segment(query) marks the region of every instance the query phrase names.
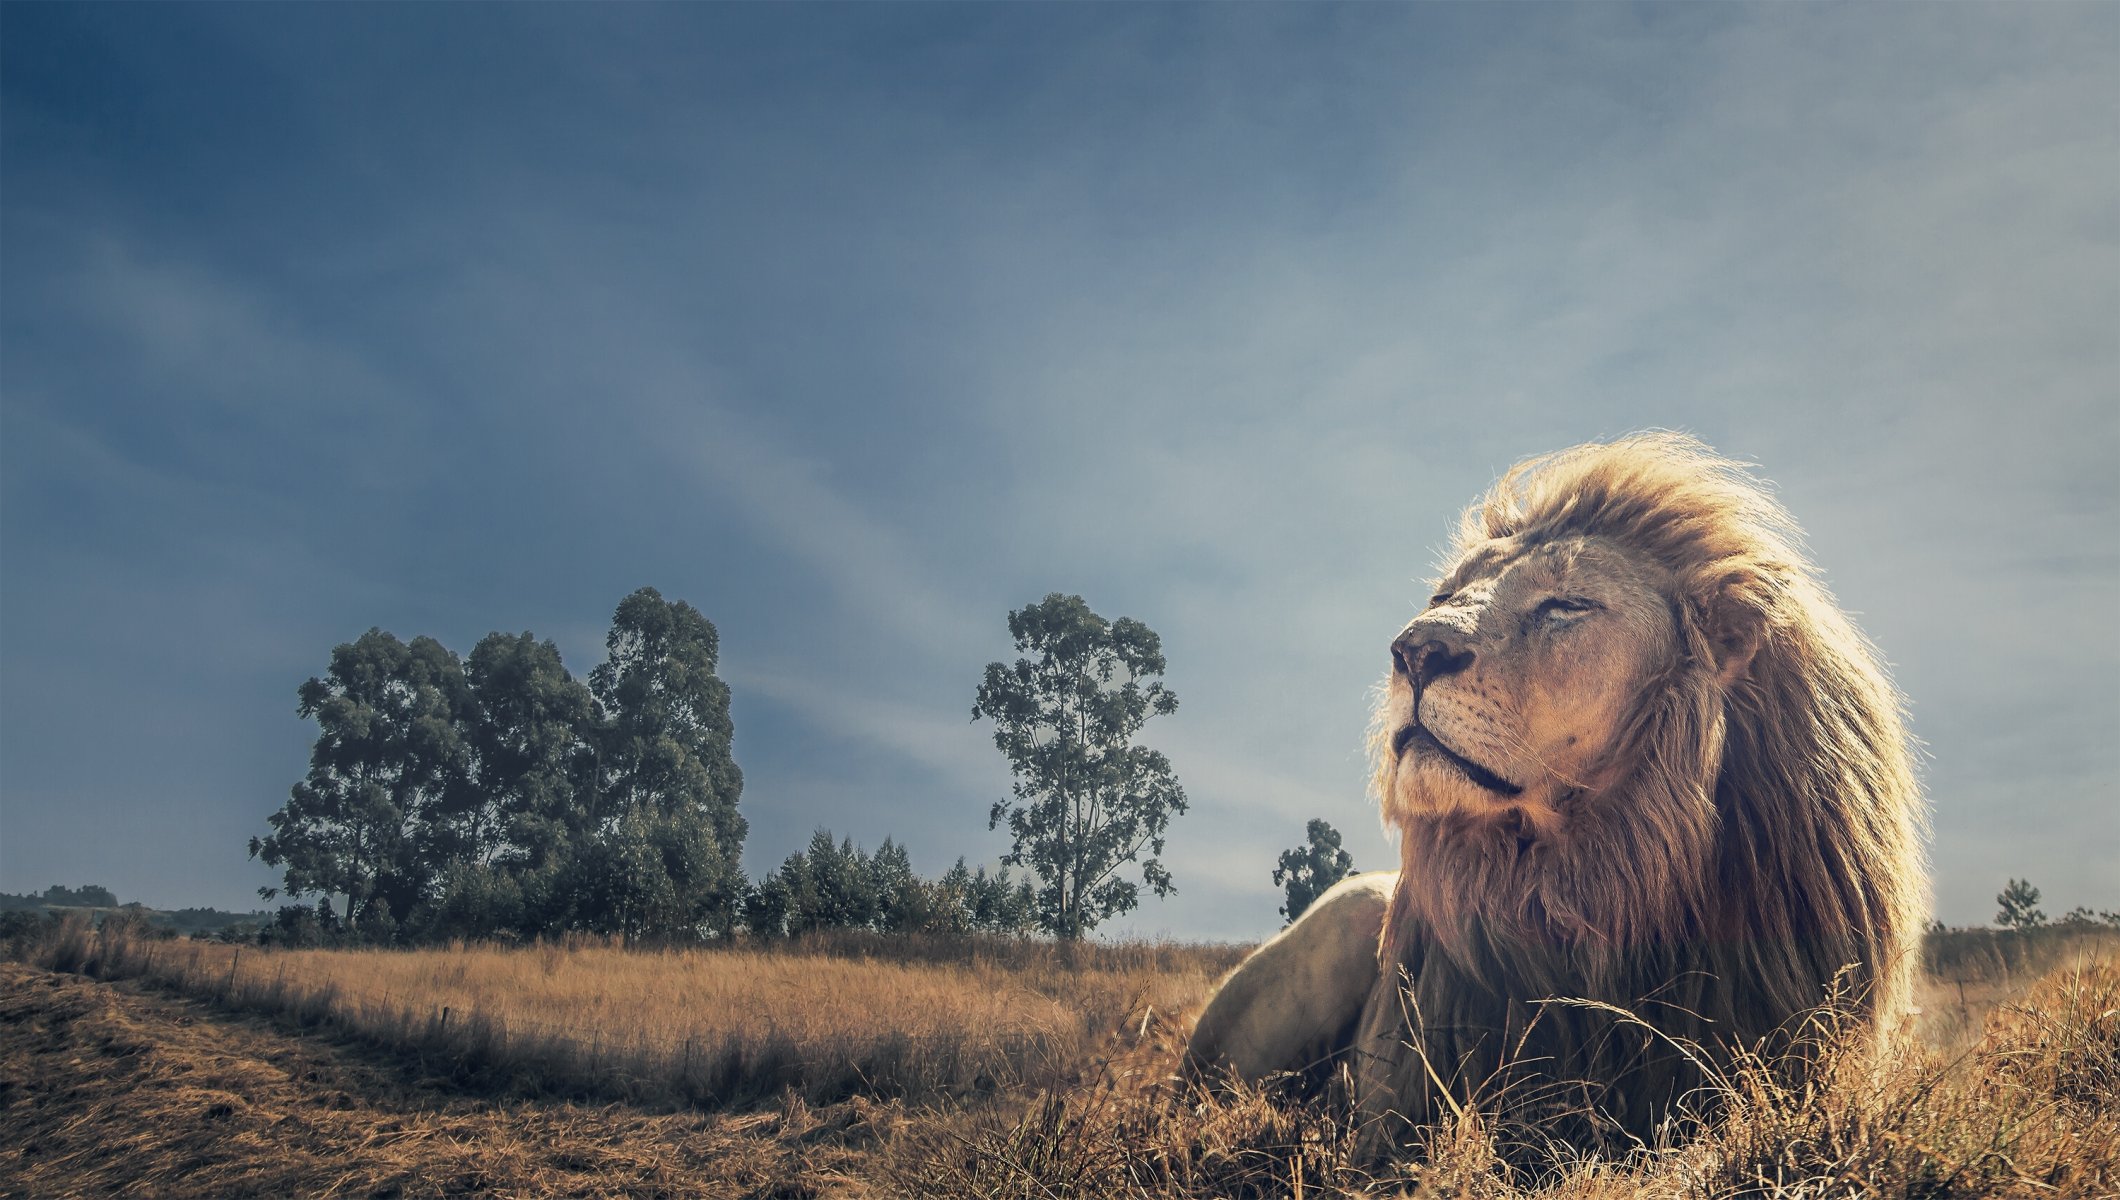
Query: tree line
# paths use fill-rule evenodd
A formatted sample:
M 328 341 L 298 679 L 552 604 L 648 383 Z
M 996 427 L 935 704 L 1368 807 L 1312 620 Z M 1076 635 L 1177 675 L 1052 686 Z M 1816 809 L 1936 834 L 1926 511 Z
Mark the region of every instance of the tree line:
M 63 907 L 91 907 L 112 908 L 120 906 L 114 893 L 101 885 L 85 884 L 75 889 L 55 884 L 50 886 L 42 894 L 30 893 L 18 894 L 0 893 L 0 911 L 27 910 Z
M 872 853 L 824 829 L 757 882 L 745 878 L 739 860 L 746 831 L 727 686 L 718 676 L 718 630 L 697 610 L 645 586 L 619 602 L 605 641 L 606 658 L 583 682 L 567 671 L 553 642 L 526 633 L 490 633 L 463 659 L 429 636 L 406 642 L 378 628 L 334 649 L 326 673 L 300 685 L 297 712 L 319 726 L 308 771 L 248 850 L 283 876 L 261 896 L 291 898 L 262 934 L 267 941 L 392 943 L 459 938 L 532 938 L 579 931 L 650 940 L 793 936 L 837 927 L 892 932 L 1047 934 L 1078 940 L 1107 918 L 1176 889 L 1161 859 L 1169 823 L 1188 803 L 1166 757 L 1134 742 L 1147 720 L 1176 711 L 1157 634 L 1129 617 L 1107 622 L 1078 597 L 1056 593 L 1007 616 L 1018 659 L 988 664 L 975 692 L 972 720 L 987 719 L 1015 777 L 1011 795 L 990 804 L 988 828 L 1006 827 L 1012 843 L 995 872 L 958 862 L 934 879 L 917 876 L 904 846 L 887 837 Z M 1281 854 L 1272 874 L 1289 923 L 1354 867 L 1339 834 L 1326 820 L 1310 820 L 1304 844 Z M 2036 887 L 2014 878 L 1998 897 L 1997 925 L 2024 930 L 2045 924 Z M 105 888 L 54 888 L 15 907 L 116 904 Z M 2076 910 L 2062 924 L 2120 924 L 2120 914 Z
M 326 931 L 369 942 L 586 930 L 635 938 L 733 927 L 744 890 L 737 859 L 747 827 L 737 808 L 743 780 L 731 754 L 728 689 L 714 673 L 719 644 L 712 624 L 690 606 L 643 587 L 620 603 L 606 640 L 607 658 L 583 684 L 564 668 L 555 644 L 529 634 L 491 633 L 463 660 L 431 637 L 402 640 L 377 628 L 333 650 L 327 673 L 300 686 L 298 712 L 319 725 L 307 774 L 250 845 L 251 855 L 282 871 L 282 884 L 260 895 L 317 896 L 316 921 Z M 299 914 L 282 914 L 289 934 L 306 929 Z
M 2049 922 L 2045 913 L 2039 906 L 2042 900 L 2042 892 L 2028 881 L 2012 877 L 1995 897 L 1999 908 L 1993 923 L 2002 929 L 2026 931 L 2047 926 Z M 2098 925 L 2120 928 L 2120 911 L 2092 909 L 2078 905 L 2055 922 L 2063 927 L 2082 928 Z
M 793 854 L 749 891 L 745 902 L 744 925 L 754 935 L 787 936 L 840 927 L 884 932 L 962 933 L 977 932 L 1020 934 L 1034 929 L 1034 898 L 1029 880 L 1011 878 L 1007 865 L 990 875 L 983 866 L 969 871 L 962 856 L 943 876 L 929 881 L 914 874 L 906 850 L 888 838 L 870 855 L 848 838 L 835 843 L 830 830 L 819 829 L 806 850 Z
M 583 682 L 567 670 L 554 643 L 529 634 L 490 633 L 463 659 L 430 636 L 405 641 L 376 627 L 333 650 L 326 673 L 300 685 L 297 712 L 318 725 L 307 772 L 248 851 L 282 876 L 262 897 L 288 899 L 264 934 L 267 941 L 387 944 L 456 938 L 533 938 L 583 930 L 637 941 L 792 935 L 825 928 L 1048 933 L 1071 939 L 1175 885 L 1160 861 L 1169 820 L 1187 805 L 1168 759 L 1132 740 L 1149 718 L 1175 711 L 1157 635 L 1137 620 L 1100 618 L 1079 597 L 1056 594 L 1008 615 L 1018 661 L 990 664 L 977 690 L 972 719 L 988 718 L 1017 778 L 1012 797 L 990 806 L 989 829 L 1006 825 L 1013 844 L 994 873 L 959 862 L 934 880 L 915 875 L 904 847 L 888 839 L 872 853 L 820 829 L 809 846 L 754 883 L 742 874 L 742 775 L 734 759 L 729 687 L 718 677 L 718 631 L 692 606 L 644 587 L 619 603 L 605 642 L 607 657 Z

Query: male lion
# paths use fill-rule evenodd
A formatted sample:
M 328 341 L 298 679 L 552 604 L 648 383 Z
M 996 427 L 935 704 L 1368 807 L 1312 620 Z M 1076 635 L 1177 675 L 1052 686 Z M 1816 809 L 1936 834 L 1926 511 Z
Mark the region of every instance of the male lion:
M 1392 668 L 1372 724 L 1376 792 L 1401 848 L 1401 870 L 1346 880 L 1230 974 L 1200 1017 L 1187 1051 L 1191 1071 L 1257 1078 L 1345 1063 L 1367 1153 L 1384 1154 L 1455 1105 L 1474 1100 L 1578 1142 L 1652 1137 L 1677 1102 L 1734 1049 L 1785 1049 L 1796 1017 L 1836 992 L 1878 1027 L 1908 1007 L 1913 945 L 1926 905 L 1921 801 L 1898 697 L 1870 647 L 1822 587 L 1789 515 L 1746 470 L 1685 435 L 1653 434 L 1575 448 L 1517 465 L 1462 517 L 1452 563 L 1426 608 L 1391 641 Z

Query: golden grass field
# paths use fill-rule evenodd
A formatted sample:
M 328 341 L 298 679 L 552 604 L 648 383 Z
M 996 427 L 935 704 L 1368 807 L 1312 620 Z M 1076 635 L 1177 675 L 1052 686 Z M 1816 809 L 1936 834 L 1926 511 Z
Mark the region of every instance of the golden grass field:
M 1933 957 L 1919 1037 L 1879 1069 L 1828 1015 L 1819 1019 L 1823 1069 L 1812 1090 L 1788 1093 L 1766 1069 L 1735 1072 L 1721 1093 L 1721 1112 L 1673 1142 L 1614 1162 L 1508 1144 L 1474 1112 L 1433 1134 L 1415 1163 L 1378 1177 L 1350 1164 L 1344 1117 L 1331 1100 L 1300 1104 L 1252 1093 L 1203 1098 L 1172 1082 L 1186 1023 L 1240 949 L 1166 945 L 1066 948 L 1035 942 L 927 942 L 867 937 L 768 949 L 630 951 L 600 944 L 406 951 L 265 951 L 75 927 L 16 945 L 0 976 L 0 1196 L 800 1196 L 1183 1197 L 1345 1194 L 1482 1198 L 2117 1196 L 2120 1182 L 2120 941 L 2100 933 L 1958 944 Z
M 521 1077 L 553 1090 L 645 1102 L 731 1106 L 776 1098 L 789 1089 L 814 1104 L 860 1095 L 925 1099 L 990 1092 L 1056 1079 L 1055 1071 L 1094 1055 L 1115 1028 L 1195 1002 L 1240 953 L 1232 949 L 1153 946 L 1066 948 L 1028 941 L 926 941 L 859 934 L 819 939 L 808 948 L 630 951 L 596 938 L 518 948 L 458 946 L 417 950 L 265 950 L 206 942 L 106 937 L 75 927 L 48 948 L 50 963 L 104 977 L 151 981 L 238 1007 L 323 1022 L 376 1043 L 448 1055 L 462 1072 Z

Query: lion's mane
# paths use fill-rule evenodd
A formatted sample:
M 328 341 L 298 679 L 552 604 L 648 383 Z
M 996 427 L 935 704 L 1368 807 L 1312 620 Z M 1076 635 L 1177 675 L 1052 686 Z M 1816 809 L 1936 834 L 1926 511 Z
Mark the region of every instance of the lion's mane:
M 1609 753 L 1619 782 L 1570 809 L 1566 836 L 1528 843 L 1509 832 L 1379 799 L 1400 837 L 1401 873 L 1385 914 L 1380 952 L 1383 971 L 1355 1044 L 1358 1105 L 1374 1121 L 1422 1123 L 1439 1115 L 1438 1083 L 1459 1094 L 1508 1095 L 1530 1110 L 1589 1100 L 1613 1127 L 1645 1137 L 1700 1078 L 1669 1039 L 1724 1050 L 1769 1043 L 1834 990 L 1880 1024 L 1907 1009 L 1928 884 L 1920 844 L 1924 812 L 1900 699 L 1872 647 L 1829 596 L 1789 514 L 1746 468 L 1681 435 L 1655 434 L 1578 447 L 1517 465 L 1462 517 L 1457 554 L 1504 536 L 1525 544 L 1584 536 L 1609 541 L 1669 572 L 1679 648 L 1644 690 Z M 1627 1009 L 1656 1030 L 1654 1035 L 1600 1007 L 1546 1002 L 1574 998 Z M 1382 783 L 1390 730 L 1373 734 Z

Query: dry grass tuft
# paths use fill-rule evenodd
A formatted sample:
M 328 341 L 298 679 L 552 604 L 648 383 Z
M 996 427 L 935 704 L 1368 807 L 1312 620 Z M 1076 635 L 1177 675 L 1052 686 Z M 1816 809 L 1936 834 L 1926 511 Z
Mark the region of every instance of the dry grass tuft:
M 1184 1027 L 1166 1017 L 1145 1020 L 1134 1043 L 1109 1058 L 1095 1077 L 1069 1089 L 1043 1091 L 1024 1102 L 910 1121 L 881 1157 L 880 1172 L 896 1195 L 1000 1197 L 1208 1196 L 1237 1198 L 1313 1194 L 1341 1179 L 1350 1151 L 1348 1128 L 1332 1106 L 1287 1102 L 1261 1090 L 1241 1087 L 1221 1096 L 1196 1095 L 1179 1085 L 1174 1072 L 1184 1042 Z

